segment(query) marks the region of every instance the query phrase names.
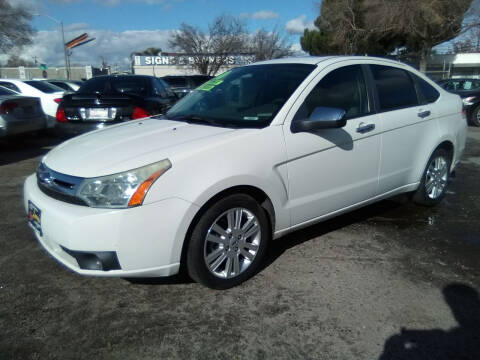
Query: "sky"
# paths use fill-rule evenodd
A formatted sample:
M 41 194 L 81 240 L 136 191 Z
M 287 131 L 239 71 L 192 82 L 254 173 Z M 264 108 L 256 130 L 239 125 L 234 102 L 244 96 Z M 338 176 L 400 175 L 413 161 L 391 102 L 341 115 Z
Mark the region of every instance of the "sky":
M 15 53 L 26 60 L 44 63 L 49 67 L 62 66 L 64 62 L 59 21 L 63 22 L 66 42 L 85 32 L 96 40 L 72 50 L 71 64 L 100 66 L 103 58 L 109 65 L 124 69 L 128 68 L 130 54 L 135 51 L 140 51 L 150 47 L 158 47 L 166 52 L 175 50 L 169 47 L 168 40 L 174 30 L 178 29 L 182 22 L 199 27 L 205 30 L 215 17 L 224 14 L 241 17 L 245 21 L 250 32 L 254 32 L 259 29 L 271 30 L 275 28 L 283 33 L 296 51 L 300 51 L 299 39 L 304 29 L 313 27 L 313 22 L 319 13 L 319 0 L 300 0 L 294 1 L 274 0 L 115 0 L 9 0 L 12 5 L 22 4 L 39 16 L 33 16 L 32 25 L 37 31 L 33 39 L 33 44 L 25 47 L 20 51 L 15 49 Z M 6 54 L 0 55 L 0 62 L 5 62 Z

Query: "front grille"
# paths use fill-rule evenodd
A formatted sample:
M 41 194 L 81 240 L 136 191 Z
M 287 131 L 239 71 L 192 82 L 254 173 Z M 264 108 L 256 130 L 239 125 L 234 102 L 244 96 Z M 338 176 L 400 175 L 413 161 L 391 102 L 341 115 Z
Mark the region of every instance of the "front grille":
M 52 189 L 46 186 L 37 179 L 37 182 L 40 189 L 43 193 L 57 200 L 73 204 L 85 206 L 88 206 L 82 199 L 52 190 Z
M 77 191 L 84 178 L 67 175 L 56 172 L 48 168 L 44 163 L 40 163 L 36 173 L 38 186 L 42 192 L 51 197 L 61 201 L 78 205 L 88 206 L 84 201 L 75 196 Z

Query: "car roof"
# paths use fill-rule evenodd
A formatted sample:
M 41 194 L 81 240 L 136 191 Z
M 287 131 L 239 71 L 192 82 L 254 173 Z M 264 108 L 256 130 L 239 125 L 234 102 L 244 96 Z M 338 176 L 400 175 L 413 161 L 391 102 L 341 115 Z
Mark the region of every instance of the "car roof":
M 387 62 L 392 64 L 403 65 L 407 65 L 401 62 L 388 58 L 365 56 L 305 56 L 303 57 L 291 57 L 269 60 L 258 62 L 253 63 L 249 65 L 278 64 L 306 64 L 317 65 L 323 62 L 336 63 L 334 62 L 353 60 L 372 61 L 376 61 Z
M 101 75 L 93 77 L 87 80 L 102 78 L 114 78 L 127 77 L 146 78 L 154 78 L 154 76 L 147 75 L 129 74 L 113 74 L 109 75 Z
M 213 77 L 209 75 L 199 74 L 195 74 L 193 75 L 166 75 L 161 77 L 164 78 L 183 78 L 200 77 Z
M 16 83 L 24 83 L 24 81 L 28 81 L 28 79 L 18 79 L 4 78 L 0 78 L 0 81 L 6 81 Z

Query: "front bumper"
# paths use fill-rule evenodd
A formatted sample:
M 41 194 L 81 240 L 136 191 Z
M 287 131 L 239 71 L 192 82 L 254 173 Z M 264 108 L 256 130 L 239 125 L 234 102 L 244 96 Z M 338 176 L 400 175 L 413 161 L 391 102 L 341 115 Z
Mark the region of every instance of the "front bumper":
M 115 277 L 149 277 L 168 276 L 178 273 L 183 243 L 189 225 L 199 207 L 181 199 L 172 198 L 129 209 L 98 209 L 85 206 L 71 204 L 54 199 L 46 195 L 39 189 L 35 174 L 26 179 L 24 187 L 24 205 L 27 210 L 29 201 L 33 202 L 41 211 L 41 233 L 31 225 L 38 240 L 48 253 L 68 268 L 80 274 Z M 77 260 L 76 253 L 101 253 L 103 252 L 114 252 L 118 260 L 120 269 L 108 270 L 89 270 L 82 268 Z

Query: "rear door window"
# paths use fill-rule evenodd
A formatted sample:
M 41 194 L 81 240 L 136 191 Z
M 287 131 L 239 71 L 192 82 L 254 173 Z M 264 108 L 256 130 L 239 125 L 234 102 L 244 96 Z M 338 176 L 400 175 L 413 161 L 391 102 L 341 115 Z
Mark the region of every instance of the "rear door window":
M 413 81 L 408 72 L 402 69 L 389 66 L 379 65 L 370 65 L 378 93 L 380 109 L 382 111 L 387 111 L 420 105 Z

